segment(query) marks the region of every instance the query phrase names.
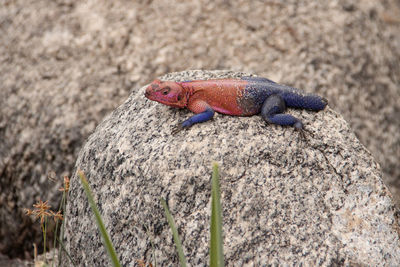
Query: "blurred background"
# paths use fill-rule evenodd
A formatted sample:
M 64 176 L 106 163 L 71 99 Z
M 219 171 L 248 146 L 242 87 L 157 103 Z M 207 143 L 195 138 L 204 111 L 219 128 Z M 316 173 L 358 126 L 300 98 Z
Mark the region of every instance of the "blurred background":
M 129 95 L 162 74 L 191 69 L 227 69 L 252 73 L 326 97 L 331 107 L 342 115 L 362 142 L 381 165 L 385 181 L 399 204 L 400 196 L 400 0 L 377 1 L 359 0 L 314 1 L 310 0 L 293 1 L 275 0 L 268 1 L 190 0 L 185 1 L 149 0 L 80 0 L 1 0 L 0 5 L 0 257 L 31 259 L 33 254 L 33 243 L 38 244 L 40 252 L 41 236 L 40 225 L 24 214 L 24 208 L 29 208 L 40 199 L 49 200 L 49 204 L 56 209 L 61 198 L 60 188 L 64 176 L 71 176 L 77 154 L 88 136 L 108 113 L 121 104 Z

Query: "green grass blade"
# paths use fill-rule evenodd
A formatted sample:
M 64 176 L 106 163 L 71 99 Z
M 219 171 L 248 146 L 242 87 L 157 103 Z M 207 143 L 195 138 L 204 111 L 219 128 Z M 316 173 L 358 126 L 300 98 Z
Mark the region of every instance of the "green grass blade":
M 220 200 L 219 177 L 218 164 L 214 162 L 213 166 L 212 183 L 212 189 L 211 198 L 212 196 L 211 205 L 211 216 L 210 239 L 210 267 L 220 267 L 224 266 L 223 246 L 222 231 L 222 214 Z
M 55 224 L 54 237 L 53 243 L 52 258 L 51 266 L 53 267 L 55 263 L 55 256 L 56 240 L 58 232 L 58 227 L 59 223 L 58 220 Z
M 103 239 L 103 242 L 109 255 L 111 261 L 114 267 L 119 267 L 121 266 L 119 262 L 118 257 L 116 253 L 111 240 L 107 232 L 96 204 L 95 204 L 93 196 L 89 187 L 89 185 L 85 176 L 83 172 L 79 170 L 78 175 L 80 178 L 82 185 L 83 186 L 89 202 L 93 213 L 94 213 L 96 221 Z
M 60 235 L 61 242 L 58 242 L 62 245 L 63 245 L 64 237 L 65 228 L 66 218 L 64 214 L 63 220 L 61 224 Z M 61 204 L 61 210 L 65 212 L 66 210 L 67 193 L 64 190 L 63 193 Z M 60 249 L 58 252 L 58 266 L 61 266 L 62 259 L 63 253 L 62 254 Z M 67 256 L 70 258 L 71 258 L 69 255 Z M 55 235 L 56 237 L 57 239 L 57 235 Z
M 62 250 L 67 256 L 72 264 L 72 266 L 77 266 L 66 249 L 61 241 L 56 237 L 56 239 L 58 243 L 59 244 L 61 249 L 59 250 Z M 60 262 L 58 265 L 58 266 L 62 266 Z
M 174 241 L 177 249 L 180 263 L 182 267 L 186 267 L 186 259 L 184 255 L 182 246 L 181 242 L 179 238 L 178 232 L 175 225 L 173 218 L 169 210 L 165 200 L 161 198 L 161 203 L 164 209 L 167 220 L 172 232 Z

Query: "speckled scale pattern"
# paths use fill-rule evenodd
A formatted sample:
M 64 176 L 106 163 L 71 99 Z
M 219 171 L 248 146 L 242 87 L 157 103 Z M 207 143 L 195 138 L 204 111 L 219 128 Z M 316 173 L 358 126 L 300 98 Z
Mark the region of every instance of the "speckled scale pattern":
M 314 94 L 308 94 L 299 89 L 276 83 L 266 78 L 258 77 L 246 76 L 239 79 L 200 80 L 182 82 L 182 86 L 187 89 L 197 93 L 190 98 L 188 106 L 192 111 L 197 113 L 204 111 L 204 105 L 195 102 L 200 99 L 207 103 L 215 110 L 221 113 L 230 115 L 249 116 L 259 113 L 263 104 L 268 97 L 274 94 L 279 94 L 283 99 L 287 107 L 307 109 L 316 111 L 324 109 L 327 103 L 326 99 Z
M 247 84 L 246 81 L 238 79 L 212 79 L 208 80 L 198 80 L 187 82 L 181 84 L 184 89 L 185 90 L 190 92 L 190 96 L 188 102 L 188 108 L 195 113 L 199 113 L 204 111 L 207 105 L 217 112 L 230 115 L 235 115 L 239 116 L 244 115 L 243 110 L 237 103 L 237 99 L 241 97 Z
M 306 93 L 299 89 L 276 83 L 268 79 L 259 77 L 245 77 L 241 78 L 249 82 L 245 90 L 243 97 L 239 100 L 242 107 L 244 110 L 249 104 L 250 100 L 242 101 L 243 98 L 251 99 L 253 101 L 253 105 L 260 108 L 266 99 L 268 97 L 273 94 L 279 94 L 284 100 L 287 107 L 295 108 L 306 109 L 317 111 L 324 109 L 327 104 L 327 100 L 315 94 Z
M 167 105 L 174 107 L 187 108 L 197 114 L 184 121 L 180 126 L 181 129 L 188 128 L 197 123 L 205 122 L 213 118 L 215 111 L 225 114 L 237 116 L 249 116 L 261 113 L 262 117 L 266 122 L 283 126 L 292 126 L 299 130 L 303 130 L 303 124 L 301 120 L 289 114 L 284 114 L 287 107 L 312 110 L 317 111 L 324 109 L 327 104 L 327 100 L 315 94 L 308 94 L 296 88 L 278 84 L 269 79 L 258 77 L 245 76 L 238 79 L 220 79 L 198 80 L 179 82 L 164 81 L 156 80 L 149 85 L 146 90 L 145 95 L 148 99 Z

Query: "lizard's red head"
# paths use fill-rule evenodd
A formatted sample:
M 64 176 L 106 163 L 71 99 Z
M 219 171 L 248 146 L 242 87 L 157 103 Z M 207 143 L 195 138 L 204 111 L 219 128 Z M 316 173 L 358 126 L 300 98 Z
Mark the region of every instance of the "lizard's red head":
M 169 106 L 181 108 L 185 107 L 187 103 L 187 97 L 183 88 L 180 84 L 175 82 L 169 81 L 165 81 L 155 80 L 146 88 L 145 97 L 151 100 L 156 101 Z

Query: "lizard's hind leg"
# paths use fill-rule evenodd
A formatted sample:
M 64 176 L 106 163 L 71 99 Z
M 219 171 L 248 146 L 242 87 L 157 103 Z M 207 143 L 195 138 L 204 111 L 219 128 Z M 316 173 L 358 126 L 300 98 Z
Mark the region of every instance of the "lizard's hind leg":
M 284 126 L 293 126 L 297 130 L 303 130 L 303 124 L 300 120 L 289 114 L 283 114 L 286 109 L 286 105 L 284 99 L 279 95 L 275 94 L 268 97 L 263 104 L 261 111 L 261 115 L 263 119 L 269 123 L 277 124 Z

